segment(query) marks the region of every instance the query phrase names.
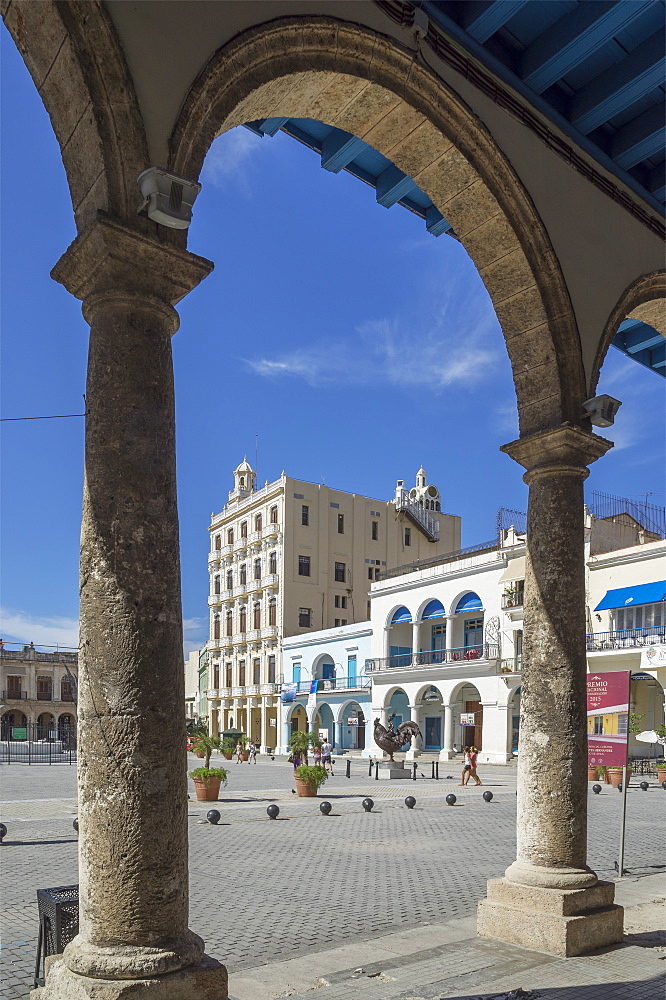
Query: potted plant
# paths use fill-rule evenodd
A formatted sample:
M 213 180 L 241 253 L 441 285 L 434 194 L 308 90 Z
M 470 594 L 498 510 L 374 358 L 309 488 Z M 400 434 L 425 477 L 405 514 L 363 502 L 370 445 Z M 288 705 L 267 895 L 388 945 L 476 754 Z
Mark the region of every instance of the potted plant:
M 235 745 L 234 741 L 229 738 L 225 738 L 222 742 L 221 747 L 221 751 L 223 755 L 226 760 L 231 760 L 235 749 Z
M 514 605 L 516 593 L 516 588 L 508 586 L 504 588 L 504 593 L 505 601 L 504 603 L 506 608 L 512 608 Z
M 596 781 L 598 778 L 598 768 L 593 765 L 588 765 L 587 772 L 588 770 L 588 776 L 587 774 L 588 781 Z
M 607 767 L 606 771 L 609 782 L 613 788 L 617 788 L 622 780 L 622 767 Z M 627 785 L 629 784 L 633 770 L 630 764 L 627 767 Z
M 194 783 L 197 801 L 217 801 L 219 794 L 219 789 L 222 782 L 226 784 L 227 774 L 225 768 L 210 768 L 210 761 L 213 751 L 222 749 L 219 737 L 212 737 L 203 732 L 196 735 L 192 749 L 199 757 L 205 760 L 204 766 L 197 768 L 189 773 Z
M 307 765 L 309 751 L 316 746 L 321 746 L 321 742 L 317 734 L 311 731 L 307 732 L 303 731 L 295 731 L 291 736 L 288 745 L 291 755 L 299 757 L 301 762 Z
M 240 760 L 245 762 L 249 760 L 249 751 L 246 750 L 247 746 L 248 740 L 245 735 L 240 735 L 237 740 L 237 745 L 240 744 L 241 748 L 240 756 Z
M 295 772 L 295 781 L 297 793 L 299 797 L 316 797 L 320 786 L 328 779 L 328 771 L 320 765 L 316 765 L 310 766 L 305 764 L 298 767 Z
M 666 780 L 666 761 L 656 764 L 657 779 L 660 783 Z M 666 740 L 666 725 L 662 724 L 654 727 L 654 731 L 660 740 Z M 663 744 L 660 745 L 663 751 Z

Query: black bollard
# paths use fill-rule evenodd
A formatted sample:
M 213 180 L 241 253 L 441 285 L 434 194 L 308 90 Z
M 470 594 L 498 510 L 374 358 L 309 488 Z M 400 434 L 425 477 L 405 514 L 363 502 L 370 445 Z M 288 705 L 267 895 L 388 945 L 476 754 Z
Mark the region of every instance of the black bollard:
M 623 790 L 622 783 L 620 782 L 617 787 L 618 790 L 621 794 Z
M 372 777 L 373 763 L 374 763 L 372 759 L 373 758 L 370 758 L 369 765 L 369 777 Z
M 454 805 L 457 799 L 456 798 L 455 794 L 451 793 L 446 796 L 446 800 L 447 805 L 452 806 Z
M 410 795 L 405 798 L 405 804 L 408 809 L 413 809 L 416 803 L 415 797 Z
M 594 794 L 600 794 L 602 790 L 601 785 L 597 783 L 592 786 L 592 790 Z
M 643 791 L 647 791 L 649 787 L 649 783 L 646 781 L 642 781 L 639 786 Z
M 368 797 L 362 801 L 363 810 L 370 813 L 374 805 L 374 801 Z
M 351 774 L 350 775 L 351 767 L 351 760 L 347 758 L 346 765 L 346 778 L 350 778 Z
M 484 800 L 484 801 L 488 802 L 492 801 L 493 797 L 493 793 L 491 791 L 487 790 L 485 790 L 482 796 Z
M 437 760 L 435 763 L 435 776 L 436 780 L 439 780 L 439 763 Z
M 434 780 L 435 776 L 435 763 L 433 760 L 431 763 L 431 779 Z
M 0 843 L 2 843 L 2 841 L 6 835 L 7 833 L 7 828 L 5 824 L 4 823 L 0 823 Z
M 219 811 L 215 809 L 212 809 L 207 812 L 206 818 L 208 823 L 212 825 L 217 825 L 221 819 L 221 815 Z
M 72 824 L 74 829 L 77 833 L 78 835 L 79 829 L 78 817 L 75 817 Z
M 417 779 L 417 764 L 415 761 L 413 764 L 413 774 L 412 776 L 414 781 L 418 780 Z
M 279 808 L 276 804 L 272 804 L 267 807 L 266 811 L 268 815 L 271 820 L 276 820 L 280 812 Z
M 375 767 L 375 780 L 379 780 L 379 763 L 377 760 Z
M 662 781 L 661 785 L 664 790 L 666 790 L 666 780 Z
M 332 807 L 331 802 L 326 801 L 321 802 L 319 807 L 322 814 L 326 816 L 330 814 Z

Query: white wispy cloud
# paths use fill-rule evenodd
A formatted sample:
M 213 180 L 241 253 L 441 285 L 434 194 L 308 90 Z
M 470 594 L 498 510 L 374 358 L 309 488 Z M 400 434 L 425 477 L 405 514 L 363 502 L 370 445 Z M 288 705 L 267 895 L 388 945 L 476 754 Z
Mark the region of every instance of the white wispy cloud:
M 251 186 L 248 182 L 248 171 L 256 158 L 267 153 L 270 140 L 263 139 L 242 126 L 239 126 L 223 134 L 214 140 L 206 157 L 202 171 L 202 180 L 221 189 L 231 184 L 238 185 L 247 196 L 251 193 Z
M 19 610 L 3 607 L 0 610 L 0 626 L 3 640 L 9 643 L 28 644 L 33 643 L 37 646 L 62 646 L 76 649 L 79 645 L 79 623 L 77 619 L 58 616 L 38 616 Z M 192 650 L 203 648 L 206 642 L 207 620 L 202 618 L 183 619 L 183 651 L 186 658 Z
M 363 322 L 344 340 L 318 340 L 305 347 L 272 357 L 242 359 L 254 373 L 265 378 L 294 377 L 301 378 L 314 386 L 330 382 L 365 385 L 383 383 L 407 389 L 420 388 L 437 392 L 454 385 L 471 386 L 492 376 L 502 349 L 500 335 L 491 319 L 480 317 L 467 322 L 461 338 L 459 323 L 448 322 L 444 308 L 426 327 L 417 316 L 410 317 L 410 323 L 385 318 Z
M 37 616 L 18 610 L 2 607 L 0 611 L 0 624 L 3 638 L 7 641 L 28 644 L 32 641 L 35 645 L 64 646 L 77 648 L 79 643 L 79 624 L 77 619 L 58 616 Z

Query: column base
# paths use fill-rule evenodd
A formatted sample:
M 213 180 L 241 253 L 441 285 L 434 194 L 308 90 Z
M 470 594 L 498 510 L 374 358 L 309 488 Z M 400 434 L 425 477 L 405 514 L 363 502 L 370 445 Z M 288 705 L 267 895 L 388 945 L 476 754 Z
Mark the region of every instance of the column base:
M 228 977 L 226 968 L 210 956 L 204 955 L 200 962 L 183 970 L 140 980 L 115 980 L 86 977 L 73 972 L 67 967 L 61 956 L 54 956 L 46 961 L 46 985 L 30 993 L 31 1000 L 228 1000 Z
M 414 762 L 421 754 L 421 750 L 412 748 L 405 753 L 405 761 L 410 761 Z
M 458 754 L 453 750 L 442 749 L 439 754 L 439 761 L 447 761 L 455 759 L 458 757 Z
M 487 881 L 487 898 L 479 901 L 477 917 L 477 931 L 479 935 L 559 957 L 571 957 L 623 942 L 623 907 L 614 904 L 614 883 L 600 882 L 591 887 L 580 889 L 554 889 L 520 885 L 501 878 Z

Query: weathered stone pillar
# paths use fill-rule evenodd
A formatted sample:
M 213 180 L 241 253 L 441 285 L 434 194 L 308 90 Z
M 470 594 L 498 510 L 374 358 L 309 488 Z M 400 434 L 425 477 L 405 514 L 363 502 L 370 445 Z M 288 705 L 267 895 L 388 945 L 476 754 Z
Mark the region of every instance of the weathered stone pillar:
M 74 242 L 55 268 L 52 276 L 83 302 L 83 313 L 90 326 L 83 518 L 81 540 L 81 628 L 78 717 L 80 932 L 50 969 L 40 1000 L 76 1000 L 83 997 L 182 1000 L 227 997 L 225 968 L 203 954 L 203 941 L 188 929 L 187 794 L 179 556 L 176 493 L 174 399 L 170 338 L 179 325 L 174 305 L 211 271 L 210 262 L 144 236 L 101 214 Z
M 453 706 L 450 704 L 444 704 L 443 708 L 444 712 L 444 721 L 443 744 L 439 756 L 439 761 L 444 761 L 452 759 L 454 755 L 453 748 Z
M 583 482 L 588 474 L 587 465 L 602 456 L 612 443 L 568 424 L 512 443 L 502 449 L 527 469 L 524 479 L 529 486 L 522 678 L 520 747 L 518 766 L 517 858 L 503 878 L 488 883 L 488 899 L 479 903 L 478 933 L 555 954 L 572 956 L 622 939 L 622 909 L 612 905 L 614 885 L 600 883 L 586 864 L 587 801 L 585 598 L 583 528 Z

